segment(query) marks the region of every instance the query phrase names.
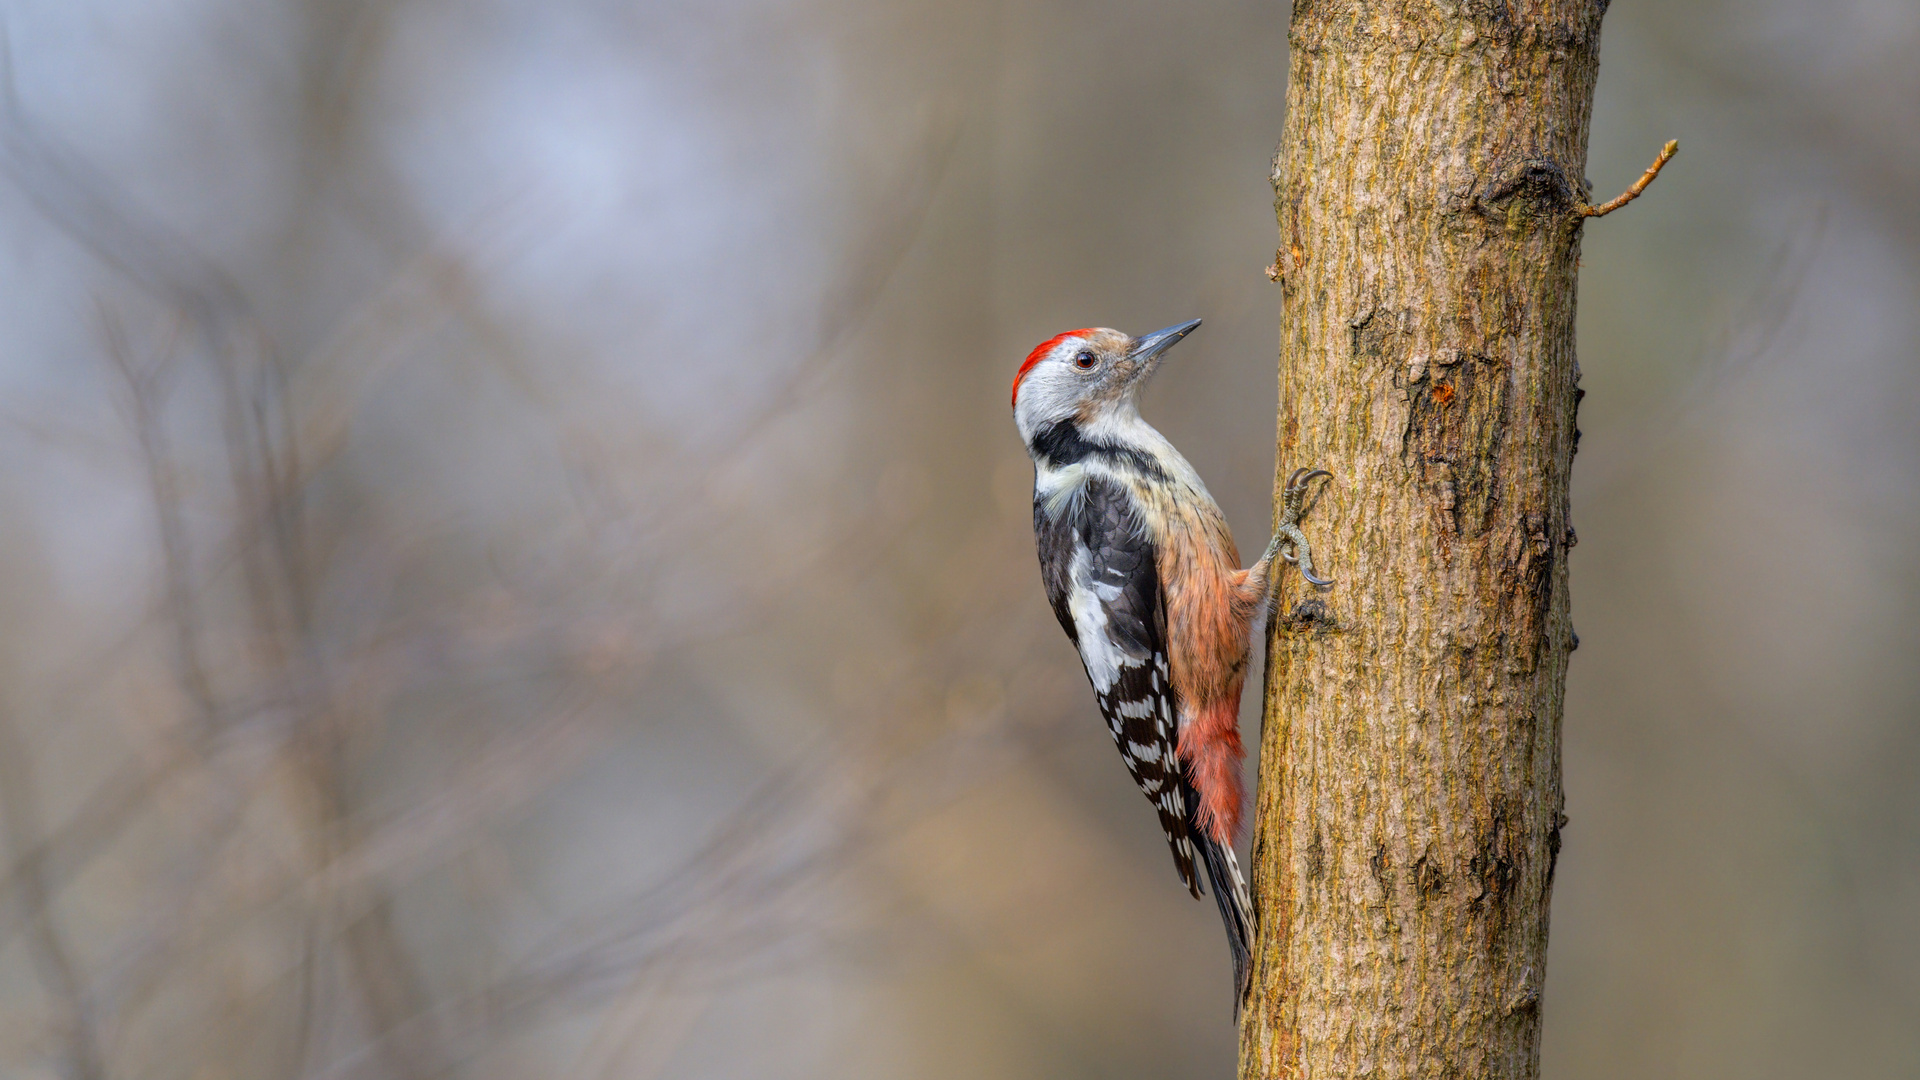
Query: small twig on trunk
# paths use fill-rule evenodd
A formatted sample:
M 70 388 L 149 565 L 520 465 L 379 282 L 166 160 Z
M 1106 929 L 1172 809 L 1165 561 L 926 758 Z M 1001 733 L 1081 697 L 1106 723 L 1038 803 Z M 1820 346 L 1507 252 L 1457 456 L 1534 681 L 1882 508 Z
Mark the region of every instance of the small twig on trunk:
M 1581 208 L 1581 215 L 1587 217 L 1600 217 L 1619 209 L 1640 196 L 1665 166 L 1677 153 L 1678 145 L 1677 140 L 1669 140 L 1663 147 L 1656 159 L 1626 191 L 1612 200 L 1598 206 L 1588 205 Z

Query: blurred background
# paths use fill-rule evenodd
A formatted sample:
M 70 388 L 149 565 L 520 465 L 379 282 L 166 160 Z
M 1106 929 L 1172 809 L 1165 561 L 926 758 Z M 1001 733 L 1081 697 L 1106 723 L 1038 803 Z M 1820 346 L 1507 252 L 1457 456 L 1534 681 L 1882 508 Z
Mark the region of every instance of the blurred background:
M 1030 543 L 1027 464 L 1006 410 L 1011 372 L 1031 345 L 1067 327 L 1207 321 L 1145 397 L 1145 413 L 1194 459 L 1244 540 L 1268 527 L 1278 309 L 1268 164 L 1283 124 L 1286 7 L 1275 3 L 466 0 L 9 0 L 0 159 L 0 1076 L 93 1078 L 1224 1077 L 1234 1061 L 1226 955 L 1213 905 L 1190 901 L 1096 717 L 1080 668 L 1043 600 Z M 1920 317 L 1920 7 L 1907 0 L 1673 0 L 1616 6 L 1607 19 L 1588 173 L 1600 199 L 1624 189 L 1669 137 L 1683 152 L 1641 202 L 1586 228 L 1579 334 L 1587 394 L 1575 485 L 1574 656 L 1565 725 L 1568 838 L 1555 897 L 1544 1066 L 1553 1078 L 1891 1077 L 1920 1075 Z

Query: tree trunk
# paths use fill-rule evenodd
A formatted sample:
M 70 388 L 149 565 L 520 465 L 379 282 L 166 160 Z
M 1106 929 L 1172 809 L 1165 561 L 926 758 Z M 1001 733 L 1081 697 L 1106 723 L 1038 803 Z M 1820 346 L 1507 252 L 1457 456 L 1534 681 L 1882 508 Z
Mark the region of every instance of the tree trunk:
M 1567 656 L 1575 642 L 1567 614 L 1568 478 L 1577 436 L 1574 301 L 1589 121 L 1604 0 L 1470 0 L 1456 4 L 1296 0 L 1292 20 L 1287 122 L 1273 177 L 1282 244 L 1274 272 L 1284 287 L 1278 452 L 1281 476 L 1302 465 L 1335 473 L 1304 521 L 1327 591 L 1287 574 L 1271 619 L 1252 881 L 1258 921 L 1254 986 L 1241 1031 L 1243 1078 L 1498 1078 L 1536 1076 L 1551 885 L 1561 838 L 1560 731 Z

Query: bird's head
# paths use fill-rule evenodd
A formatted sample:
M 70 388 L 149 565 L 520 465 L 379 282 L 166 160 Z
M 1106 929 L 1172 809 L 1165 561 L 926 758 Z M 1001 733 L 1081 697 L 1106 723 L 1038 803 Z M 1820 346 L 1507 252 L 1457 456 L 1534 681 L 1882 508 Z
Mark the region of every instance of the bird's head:
M 1035 348 L 1021 366 L 1013 383 L 1012 406 L 1022 438 L 1031 444 L 1035 433 L 1068 420 L 1083 428 L 1097 427 L 1102 419 L 1118 419 L 1133 412 L 1137 393 L 1155 371 L 1164 352 L 1200 325 L 1198 318 L 1136 338 L 1109 328 L 1086 328 L 1059 334 Z

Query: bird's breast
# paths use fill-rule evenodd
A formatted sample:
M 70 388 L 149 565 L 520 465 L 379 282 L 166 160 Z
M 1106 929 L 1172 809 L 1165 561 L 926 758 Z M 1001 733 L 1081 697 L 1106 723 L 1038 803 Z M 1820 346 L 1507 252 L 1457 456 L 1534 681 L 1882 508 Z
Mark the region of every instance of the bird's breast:
M 1156 550 L 1165 603 L 1173 681 L 1186 705 L 1194 710 L 1228 697 L 1237 701 L 1249 650 L 1250 615 L 1233 602 L 1239 572 L 1237 551 L 1222 514 L 1210 498 L 1169 498 L 1157 509 Z

